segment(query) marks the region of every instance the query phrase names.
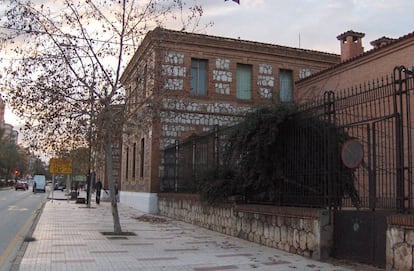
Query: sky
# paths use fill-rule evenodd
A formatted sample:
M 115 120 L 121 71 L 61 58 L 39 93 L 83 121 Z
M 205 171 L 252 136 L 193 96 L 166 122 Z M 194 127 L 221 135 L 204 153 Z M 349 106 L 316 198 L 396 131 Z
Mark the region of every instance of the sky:
M 366 33 L 363 44 L 366 50 L 371 49 L 370 42 L 383 36 L 397 38 L 414 31 L 414 20 L 412 14 L 414 7 L 414 0 L 297 0 L 240 0 L 240 5 L 232 1 L 206 0 L 199 0 L 204 9 L 204 19 L 210 19 L 215 25 L 207 30 L 208 34 L 261 42 L 322 51 L 340 54 L 339 41 L 335 38 L 340 34 L 352 29 L 353 31 Z
M 414 9 L 414 0 L 408 0 L 279 0 L 240 0 L 240 5 L 232 1 L 216 0 L 187 0 L 191 3 L 195 1 L 203 7 L 203 15 L 200 22 L 201 33 L 211 35 L 280 45 L 340 54 L 340 45 L 336 37 L 340 34 L 350 30 L 366 33 L 362 41 L 365 51 L 372 49 L 370 42 L 384 36 L 392 38 L 398 38 L 414 31 L 414 21 L 412 13 Z M 15 126 L 19 126 L 18 120 L 7 107 L 5 121 Z M 213 22 L 213 26 L 202 28 L 208 22 Z

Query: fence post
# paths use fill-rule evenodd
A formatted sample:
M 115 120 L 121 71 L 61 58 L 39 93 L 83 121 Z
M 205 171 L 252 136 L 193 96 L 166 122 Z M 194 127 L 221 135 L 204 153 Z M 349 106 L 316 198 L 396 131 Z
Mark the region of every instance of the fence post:
M 372 147 L 368 147 L 368 164 L 367 164 L 369 184 L 369 195 L 368 193 L 369 201 L 369 209 L 373 211 L 376 209 L 377 187 L 376 178 L 376 174 L 373 173 L 377 172 L 377 139 L 376 125 L 375 121 L 372 125 L 372 136 L 368 125 L 367 130 L 367 136 L 368 140 L 367 145 Z M 372 142 L 371 144 L 371 140 L 372 138 Z
M 405 68 L 404 66 L 399 66 L 394 68 L 394 78 L 393 83 L 394 87 L 393 100 L 395 121 L 396 119 L 395 127 L 396 139 L 395 137 L 396 151 L 396 168 L 397 172 L 396 181 L 396 191 L 397 195 L 396 202 L 396 207 L 401 211 L 405 210 L 404 209 L 404 167 L 403 144 L 404 140 L 403 135 L 403 124 L 401 115 L 403 110 L 402 106 L 403 102 L 402 100 L 403 88 L 404 83 L 402 77 L 402 73 Z
M 216 125 L 214 127 L 214 142 L 213 140 L 214 148 L 214 153 L 213 162 L 215 163 L 214 168 L 215 166 L 215 173 L 217 177 L 219 173 L 219 146 L 220 142 L 219 141 L 219 127 L 220 126 Z
M 325 167 L 326 171 L 324 174 L 324 197 L 327 202 L 327 206 L 332 207 L 333 203 L 337 208 L 336 198 L 337 200 L 337 188 L 338 187 L 334 186 L 337 183 L 333 181 L 336 179 L 332 177 L 334 177 L 334 173 L 332 169 L 332 164 L 335 160 L 331 153 L 325 151 L 324 153 L 327 153 L 328 157 L 326 157 L 325 163 Z M 326 136 L 327 134 L 325 149 L 330 150 L 333 143 L 332 140 L 332 128 L 330 125 L 335 123 L 335 116 L 334 118 L 335 110 L 335 93 L 332 91 L 326 91 L 324 94 L 324 114 L 327 119 L 326 121 L 330 124 L 326 127 L 327 130 L 325 134 Z
M 178 192 L 178 188 L 179 172 L 179 140 L 175 140 L 175 169 L 174 176 L 174 188 L 175 192 Z
M 191 138 L 192 150 L 192 176 L 195 180 L 197 177 L 197 164 L 196 166 L 197 160 L 196 152 L 197 150 L 197 146 L 196 137 L 198 137 L 194 134 L 192 134 L 190 138 Z M 193 181 L 195 181 L 194 179 Z

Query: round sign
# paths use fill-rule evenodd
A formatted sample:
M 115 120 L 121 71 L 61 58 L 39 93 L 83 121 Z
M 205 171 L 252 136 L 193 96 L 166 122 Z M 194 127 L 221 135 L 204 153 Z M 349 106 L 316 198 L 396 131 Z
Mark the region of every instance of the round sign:
M 358 167 L 361 163 L 364 155 L 363 146 L 359 141 L 355 139 L 352 139 L 345 142 L 342 148 L 341 157 L 343 163 L 346 167 L 350 168 L 354 168 Z

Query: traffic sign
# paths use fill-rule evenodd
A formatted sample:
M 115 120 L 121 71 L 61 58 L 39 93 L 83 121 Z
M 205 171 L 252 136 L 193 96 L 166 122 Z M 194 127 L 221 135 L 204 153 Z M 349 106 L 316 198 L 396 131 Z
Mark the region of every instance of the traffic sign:
M 72 174 L 72 162 L 71 160 L 55 158 L 51 158 L 50 160 L 49 167 L 49 172 L 52 174 Z

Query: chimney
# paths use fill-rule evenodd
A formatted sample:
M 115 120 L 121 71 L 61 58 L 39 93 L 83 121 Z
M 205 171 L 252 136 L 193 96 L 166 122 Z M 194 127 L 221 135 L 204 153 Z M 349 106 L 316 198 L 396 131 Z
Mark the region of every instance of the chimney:
M 364 51 L 364 49 L 362 45 L 362 39 L 365 35 L 364 33 L 356 32 L 350 30 L 336 37 L 338 38 L 336 39 L 340 40 L 341 44 L 341 61 L 343 62 L 347 60 L 355 57 L 362 54 Z
M 382 47 L 386 45 L 387 45 L 395 40 L 396 39 L 390 38 L 384 36 L 380 38 L 369 43 L 375 48 L 373 49 L 376 49 Z

